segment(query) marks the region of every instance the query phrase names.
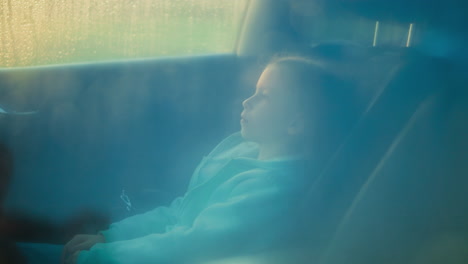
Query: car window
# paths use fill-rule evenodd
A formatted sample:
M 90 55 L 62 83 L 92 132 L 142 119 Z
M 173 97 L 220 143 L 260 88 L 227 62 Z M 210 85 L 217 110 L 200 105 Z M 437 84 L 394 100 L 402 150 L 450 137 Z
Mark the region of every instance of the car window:
M 47 1 L 25 0 L 23 1 L 1 1 L 0 6 L 0 34 L 2 38 L 0 45 L 0 67 L 12 67 L 99 61 L 166 56 L 233 52 L 247 0 L 158 0 L 102 1 L 98 0 L 76 1 Z

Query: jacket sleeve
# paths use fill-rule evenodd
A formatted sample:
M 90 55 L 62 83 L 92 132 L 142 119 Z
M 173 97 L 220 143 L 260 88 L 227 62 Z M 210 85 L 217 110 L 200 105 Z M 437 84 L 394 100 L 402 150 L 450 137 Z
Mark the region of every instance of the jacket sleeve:
M 169 207 L 162 206 L 142 214 L 139 214 L 122 220 L 122 221 L 111 224 L 108 230 L 98 232 L 105 237 L 106 242 L 112 242 L 132 239 L 150 234 L 161 233 L 165 232 L 167 225 L 175 224 L 177 217 L 179 207 L 183 198 L 179 197 L 174 200 Z
M 170 225 L 174 225 L 176 222 L 180 205 L 182 203 L 183 197 L 179 197 L 168 207 L 159 207 L 148 212 L 130 217 L 116 223 L 113 223 L 108 230 L 98 232 L 105 237 L 106 242 L 114 242 L 124 240 L 128 240 L 144 236 L 150 234 L 162 233 L 166 231 L 166 227 Z M 187 192 L 199 184 L 198 174 L 201 167 L 203 167 L 209 157 L 213 157 L 222 152 L 232 148 L 242 142 L 240 131 L 232 134 L 219 143 L 207 156 L 204 156 L 200 163 L 196 168 L 191 178 Z
M 289 241 L 285 236 L 289 231 L 293 217 L 289 206 L 291 202 L 291 192 L 283 190 L 268 180 L 249 177 L 249 179 L 241 182 L 231 189 L 230 193 L 225 200 L 212 203 L 200 213 L 191 227 L 179 226 L 166 233 L 160 234 L 153 234 L 131 240 L 108 243 L 97 244 L 88 251 L 82 251 L 79 256 L 78 263 L 82 264 L 95 263 L 188 263 L 221 257 L 228 257 L 240 253 L 245 254 L 276 246 L 281 246 L 282 242 Z
M 114 242 L 124 240 L 128 240 L 144 236 L 149 234 L 162 233 L 166 231 L 166 227 L 170 225 L 174 225 L 177 221 L 178 214 L 180 206 L 184 198 L 182 197 L 177 197 L 168 207 L 162 206 L 154 209 L 145 213 L 126 218 L 118 222 L 111 224 L 108 230 L 98 232 L 105 237 L 106 242 Z M 197 167 L 192 175 L 188 189 L 188 192 L 194 186 L 198 184 L 198 172 L 200 168 L 204 163 L 206 158 L 205 156 Z

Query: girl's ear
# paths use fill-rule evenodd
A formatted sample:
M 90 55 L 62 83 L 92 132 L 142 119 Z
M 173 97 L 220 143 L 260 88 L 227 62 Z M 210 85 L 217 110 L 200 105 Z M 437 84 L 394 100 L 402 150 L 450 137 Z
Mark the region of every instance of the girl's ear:
M 303 115 L 299 114 L 290 122 L 290 123 L 288 127 L 288 134 L 292 136 L 295 135 L 299 135 L 303 133 L 304 133 L 305 121 Z

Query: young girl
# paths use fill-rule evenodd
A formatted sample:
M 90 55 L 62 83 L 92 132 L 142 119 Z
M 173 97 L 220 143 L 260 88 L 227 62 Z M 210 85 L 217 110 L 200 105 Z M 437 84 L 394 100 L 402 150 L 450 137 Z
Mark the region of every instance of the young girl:
M 243 102 L 244 109 L 241 115 L 241 130 L 225 139 L 208 155 L 204 158 L 195 171 L 186 194 L 174 200 L 169 207 L 160 207 L 144 214 L 134 216 L 113 224 L 110 228 L 95 235 L 78 235 L 64 246 L 62 261 L 66 263 L 193 263 L 203 260 L 241 255 L 287 247 L 300 239 L 301 227 L 296 224 L 302 213 L 299 205 L 307 188 L 307 184 L 313 177 L 312 173 L 331 155 L 351 125 L 355 116 L 352 86 L 342 81 L 318 63 L 308 59 L 296 57 L 285 57 L 273 61 L 265 68 L 258 81 L 255 94 Z

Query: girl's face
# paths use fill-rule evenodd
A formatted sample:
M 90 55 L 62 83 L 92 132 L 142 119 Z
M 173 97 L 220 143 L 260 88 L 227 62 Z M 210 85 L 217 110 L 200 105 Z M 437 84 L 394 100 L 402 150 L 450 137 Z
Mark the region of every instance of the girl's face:
M 275 65 L 267 67 L 261 75 L 257 83 L 255 94 L 250 97 L 243 102 L 244 111 L 241 116 L 241 134 L 247 140 L 254 141 L 261 144 L 279 143 L 289 139 L 289 137 L 302 132 L 302 128 L 301 117 L 298 104 L 299 100 L 297 91 L 288 85 L 291 80 L 289 74 L 282 69 L 281 66 Z

